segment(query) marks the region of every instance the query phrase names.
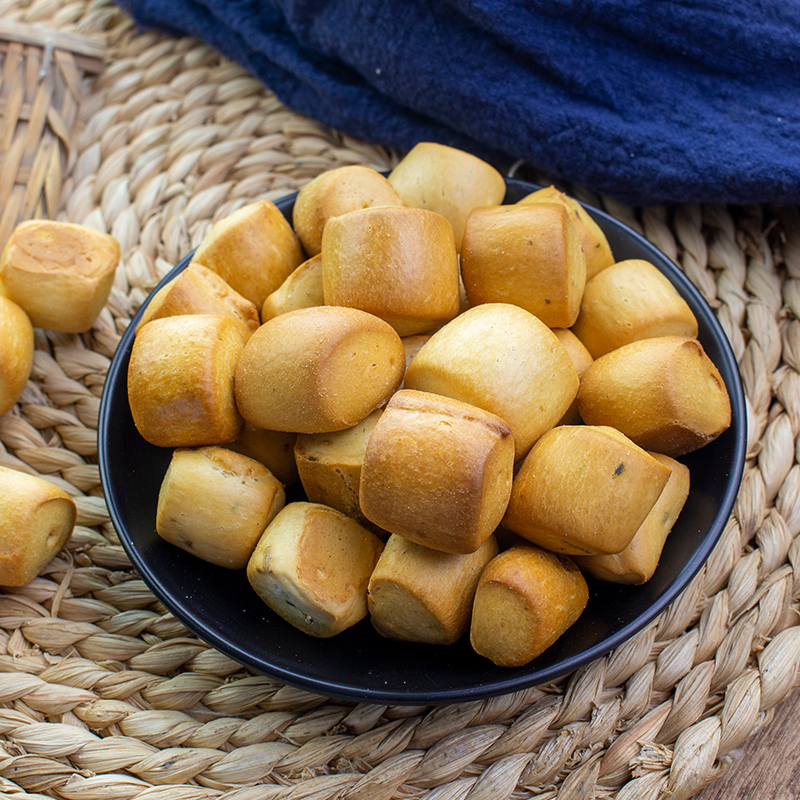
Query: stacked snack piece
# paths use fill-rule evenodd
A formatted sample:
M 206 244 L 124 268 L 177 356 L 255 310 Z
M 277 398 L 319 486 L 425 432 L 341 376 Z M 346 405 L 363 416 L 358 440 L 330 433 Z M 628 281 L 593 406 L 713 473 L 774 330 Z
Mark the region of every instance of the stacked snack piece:
M 551 186 L 504 206 L 505 181 L 491 166 L 467 153 L 425 142 L 415 147 L 387 178 L 363 167 L 344 167 L 321 175 L 297 194 L 293 228 L 267 200 L 245 207 L 213 227 L 188 268 L 158 293 L 144 313 L 133 346 L 128 376 L 129 400 L 140 435 L 154 445 L 177 448 L 158 500 L 158 533 L 201 559 L 245 571 L 254 591 L 286 621 L 314 636 L 330 637 L 368 617 L 382 636 L 444 646 L 469 635 L 474 650 L 500 666 L 522 666 L 538 656 L 573 624 L 590 600 L 585 574 L 622 583 L 641 583 L 652 577 L 667 536 L 689 494 L 689 470 L 675 459 L 715 439 L 730 425 L 730 405 L 723 381 L 697 339 L 697 321 L 679 293 L 653 265 L 642 261 L 616 262 L 603 233 L 583 207 Z M 285 484 L 300 480 L 304 500 L 286 503 Z

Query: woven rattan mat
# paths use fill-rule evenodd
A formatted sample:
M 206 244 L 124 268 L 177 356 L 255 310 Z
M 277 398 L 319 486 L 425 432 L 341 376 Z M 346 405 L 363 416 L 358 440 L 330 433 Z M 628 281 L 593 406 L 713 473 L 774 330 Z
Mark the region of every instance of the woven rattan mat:
M 90 334 L 74 336 L 38 331 L 34 373 L 17 407 L 0 419 L 0 463 L 51 478 L 76 496 L 80 522 L 67 548 L 29 586 L 0 593 L 0 797 L 44 796 L 82 800 L 113 798 L 263 800 L 425 798 L 429 800 L 504 800 L 508 798 L 687 798 L 716 776 L 734 751 L 796 685 L 800 638 L 796 603 L 800 589 L 800 476 L 795 440 L 800 424 L 800 221 L 796 208 L 689 206 L 636 210 L 584 195 L 638 229 L 678 262 L 716 310 L 738 357 L 749 402 L 749 458 L 734 514 L 707 565 L 668 610 L 626 645 L 557 683 L 490 700 L 435 708 L 356 705 L 317 696 L 246 671 L 193 636 L 159 604 L 131 568 L 109 521 L 97 468 L 96 427 L 100 394 L 113 349 L 139 305 L 160 277 L 201 239 L 213 221 L 254 199 L 285 194 L 325 169 L 354 162 L 386 170 L 392 154 L 336 134 L 287 110 L 265 87 L 200 42 L 138 33 L 126 16 L 106 0 L 0 2 L 0 20 L 72 33 L 105 44 L 105 70 L 100 74 L 78 58 L 66 83 L 79 98 L 74 125 L 46 116 L 60 143 L 60 156 L 47 162 L 62 182 L 57 216 L 109 231 L 121 242 L 123 261 L 109 302 Z M 4 168 L 8 162 L 11 50 L 6 47 L 2 89 Z M 14 179 L 24 185 L 37 170 L 21 163 Z M 12 194 L 11 178 L 0 178 L 5 203 Z

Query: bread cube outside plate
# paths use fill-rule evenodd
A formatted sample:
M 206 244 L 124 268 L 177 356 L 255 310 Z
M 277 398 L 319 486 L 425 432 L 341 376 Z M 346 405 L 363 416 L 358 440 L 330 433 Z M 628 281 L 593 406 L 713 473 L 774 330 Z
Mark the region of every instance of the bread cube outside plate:
M 29 379 L 33 364 L 34 342 L 34 330 L 29 318 L 22 308 L 10 299 L 0 294 L 0 416 L 9 411 L 18 401 Z

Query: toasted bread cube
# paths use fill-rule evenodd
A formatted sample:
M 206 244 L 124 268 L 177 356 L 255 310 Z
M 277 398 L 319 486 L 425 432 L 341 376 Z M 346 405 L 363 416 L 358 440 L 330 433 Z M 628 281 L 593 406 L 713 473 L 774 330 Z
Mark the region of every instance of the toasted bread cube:
M 265 322 L 279 315 L 297 309 L 324 305 L 321 255 L 316 255 L 302 263 L 284 280 L 282 284 L 265 299 L 261 313 L 261 321 Z
M 593 362 L 591 354 L 570 329 L 564 329 L 554 328 L 553 332 L 566 350 L 577 372 L 580 380 Z M 559 425 L 578 424 L 582 422 L 578 408 L 577 395 L 558 423 Z
M 16 303 L 0 294 L 0 417 L 10 410 L 18 401 L 26 385 L 32 369 L 34 348 L 34 330 L 28 316 Z
M 230 449 L 240 453 L 261 463 L 268 469 L 286 486 L 290 486 L 298 482 L 299 478 L 294 455 L 294 447 L 297 437 L 297 433 L 267 430 L 245 422 L 242 427 L 236 440 L 226 445 Z

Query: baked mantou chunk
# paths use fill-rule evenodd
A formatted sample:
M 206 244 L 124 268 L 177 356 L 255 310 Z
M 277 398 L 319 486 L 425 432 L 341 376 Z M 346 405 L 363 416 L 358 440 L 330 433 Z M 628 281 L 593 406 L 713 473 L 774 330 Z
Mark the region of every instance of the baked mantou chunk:
M 560 191 L 553 186 L 549 186 L 536 191 L 518 201 L 519 206 L 534 203 L 560 203 L 566 207 L 570 218 L 578 233 L 584 252 L 586 260 L 586 277 L 587 281 L 603 269 L 615 262 L 611 248 L 603 231 L 586 210 L 577 200 Z
M 231 569 L 240 569 L 245 567 L 263 531 L 285 503 L 285 492 L 282 483 L 262 464 L 239 453 L 217 446 L 175 449 L 160 488 L 156 517 L 156 532 L 166 541 L 208 562 Z
M 28 316 L 16 303 L 0 294 L 0 417 L 14 406 L 24 390 L 32 369 L 34 348 L 34 330 Z
M 81 333 L 89 330 L 108 299 L 120 257 L 119 243 L 111 235 L 77 224 L 48 220 L 30 220 L 21 223 L 13 230 L 0 258 L 0 292 L 19 305 L 29 316 L 33 326 L 66 333 Z
M 581 569 L 599 579 L 622 584 L 643 584 L 652 577 L 658 565 L 665 542 L 681 511 L 688 496 L 690 485 L 689 468 L 670 457 L 651 452 L 654 458 L 670 467 L 672 471 L 665 487 L 655 504 L 627 547 L 618 554 L 587 556 L 575 556 L 575 561 Z
M 298 502 L 286 504 L 263 533 L 247 566 L 247 577 L 252 587 L 263 601 L 279 615 L 301 631 L 320 638 L 330 637 L 355 624 L 367 615 L 367 585 L 383 546 L 376 536 L 342 513 L 321 504 Z
M 447 645 L 454 643 L 468 630 L 473 598 L 478 581 L 486 565 L 498 553 L 498 546 L 494 536 L 490 536 L 477 550 L 469 554 L 455 554 L 442 552 L 416 544 L 400 536 L 392 535 L 388 540 L 372 574 L 368 588 L 368 607 L 373 627 L 384 637 L 400 640 Z
M 65 544 L 74 530 L 77 514 L 76 506 L 72 498 L 63 490 L 43 478 L 0 466 L 0 586 L 24 586 L 35 578 Z
M 194 314 L 168 317 L 151 321 L 137 332 L 132 348 L 127 377 L 129 401 L 134 422 L 141 436 L 152 445 L 171 447 L 223 444 L 232 441 L 237 437 L 243 422 L 236 406 L 234 391 L 234 376 L 243 345 L 239 326 L 228 316 Z
M 670 475 L 670 468 L 639 447 L 613 428 L 598 426 L 558 426 L 546 433 L 533 447 L 516 475 L 507 512 L 503 521 L 504 526 L 535 544 L 560 553 L 581 554 L 618 553 L 628 545 L 658 499 Z
M 540 436 L 556 424 L 567 410 L 577 394 L 579 382 L 577 372 L 566 350 L 552 331 L 531 313 L 515 305 L 498 303 L 479 305 L 465 312 L 431 336 L 410 363 L 405 378 L 405 387 L 448 396 L 490 411 L 505 420 L 514 435 L 517 461 L 521 459 Z
M 471 307 L 483 303 L 510 303 L 520 306 L 536 316 L 548 327 L 569 328 L 577 319 L 585 283 L 585 256 L 576 230 L 565 207 L 557 202 L 536 204 L 487 207 L 474 209 L 467 219 L 461 253 L 462 273 L 465 288 Z
M 500 205 L 504 199 L 506 188 L 503 176 L 491 165 L 470 153 L 438 143 L 420 142 L 413 147 L 389 174 L 388 180 L 408 206 L 427 209 L 438 213 L 445 217 L 452 225 L 457 246 L 460 250 L 467 216 L 475 207 Z
M 306 260 L 291 273 L 278 288 L 265 299 L 261 312 L 261 321 L 265 322 L 274 317 L 292 310 L 324 305 L 321 256 L 318 254 L 310 259 Z
M 402 336 L 424 333 L 452 319 L 459 311 L 459 279 L 458 260 L 452 227 L 444 217 L 432 211 L 405 207 L 365 208 L 331 219 L 324 229 L 322 245 L 323 292 L 326 304 L 358 308 L 386 320 Z
M 552 331 L 565 348 L 581 380 L 588 368 L 593 362 L 593 358 L 586 348 L 570 329 L 560 328 L 554 328 Z M 581 420 L 576 397 L 558 424 L 580 424 Z
M 235 440 L 226 445 L 227 448 L 240 453 L 261 463 L 275 475 L 286 487 L 298 482 L 299 478 L 294 455 L 294 450 L 297 434 L 292 432 L 274 431 L 261 428 L 245 422 Z
M 643 260 L 632 259 L 610 265 L 586 284 L 578 318 L 572 329 L 595 359 L 632 341 L 648 338 L 670 335 L 697 338 L 698 324 L 693 312 L 669 280 L 652 264 Z
M 403 201 L 387 179 L 377 171 L 360 165 L 346 165 L 322 173 L 303 186 L 297 194 L 293 210 L 293 222 L 294 228 L 307 254 L 312 257 L 320 253 L 323 230 L 328 220 L 346 213 L 369 207 L 384 206 L 403 206 Z
M 578 397 L 579 412 L 584 421 L 591 425 L 609 425 L 615 427 L 643 448 L 676 457 L 697 449 L 712 441 L 731 425 L 731 409 L 729 395 L 719 372 L 704 350 L 700 342 L 693 338 L 666 336 L 637 341 L 619 348 L 597 359 L 585 373 Z
M 454 399 L 424 392 L 404 389 L 392 396 L 369 439 L 361 472 L 360 507 L 365 517 L 380 528 L 431 548 L 453 553 L 473 553 L 492 533 L 503 517 L 511 489 L 514 459 L 514 443 L 509 426 L 496 415 Z
M 277 206 L 266 198 L 239 209 L 215 223 L 203 239 L 192 257 L 194 261 L 216 272 L 235 290 L 253 303 L 260 310 L 266 297 L 280 286 L 286 278 L 305 258 L 300 242 L 291 226 Z
M 247 342 L 236 369 L 235 390 L 238 407 L 245 420 L 256 426 L 272 430 L 302 433 L 320 433 L 341 430 L 354 426 L 389 398 L 402 382 L 405 365 L 405 355 L 401 339 L 389 324 L 370 314 L 353 308 L 319 306 L 285 313 L 264 323 Z
M 244 341 L 260 326 L 258 311 L 255 305 L 230 287 L 225 280 L 216 273 L 197 263 L 191 262 L 182 272 L 156 292 L 146 307 L 138 324 L 137 330 L 153 319 L 189 314 L 205 314 L 230 316 L 239 327 Z
M 544 652 L 579 618 L 588 601 L 588 586 L 580 571 L 570 558 L 530 545 L 512 547 L 496 556 L 484 570 L 475 593 L 470 630 L 470 638 L 474 650 L 499 666 L 516 667 L 525 665 Z

